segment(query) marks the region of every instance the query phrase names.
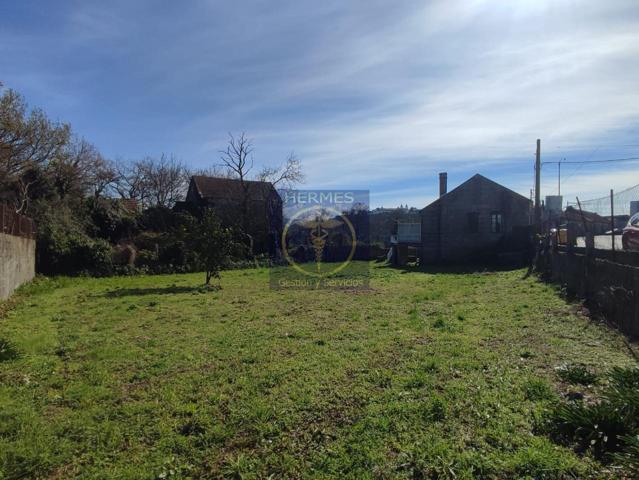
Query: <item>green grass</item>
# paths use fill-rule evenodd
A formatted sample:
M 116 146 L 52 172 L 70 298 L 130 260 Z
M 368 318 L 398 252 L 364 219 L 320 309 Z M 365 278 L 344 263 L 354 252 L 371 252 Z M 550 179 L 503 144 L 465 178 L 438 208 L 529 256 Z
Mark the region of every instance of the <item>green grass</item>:
M 563 365 L 582 365 L 595 375 L 632 362 L 620 337 L 583 317 L 561 299 L 552 287 L 523 276 L 523 271 L 484 273 L 428 273 L 373 267 L 370 292 L 269 290 L 267 270 L 243 270 L 223 272 L 220 291 L 202 289 L 203 274 L 91 279 L 87 278 L 42 280 L 20 291 L 17 304 L 0 320 L 0 422 L 0 478 L 298 478 L 614 478 L 598 462 L 535 433 L 535 422 L 546 408 L 575 386 L 562 381 L 556 369 Z M 579 386 L 587 396 L 600 386 Z

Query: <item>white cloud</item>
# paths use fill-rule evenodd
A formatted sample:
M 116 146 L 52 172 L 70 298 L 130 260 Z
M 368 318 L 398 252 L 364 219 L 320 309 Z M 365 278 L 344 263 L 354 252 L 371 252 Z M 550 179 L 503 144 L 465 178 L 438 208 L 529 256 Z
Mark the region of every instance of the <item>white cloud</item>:
M 462 178 L 480 171 L 527 195 L 530 187 L 535 138 L 541 138 L 544 159 L 564 156 L 576 161 L 599 144 L 637 143 L 639 116 L 639 13 L 635 0 L 604 2 L 597 0 L 439 0 L 435 1 L 329 0 L 322 2 L 248 0 L 239 3 L 217 2 L 159 5 L 155 2 L 78 3 L 68 13 L 64 32 L 31 33 L 31 50 L 29 34 L 22 34 L 20 56 L 3 56 L 14 72 L 28 57 L 27 72 L 12 76 L 20 82 L 26 78 L 57 79 L 56 83 L 40 81 L 41 97 L 99 99 L 106 108 L 78 115 L 88 122 L 102 117 L 106 109 L 117 111 L 119 117 L 100 130 L 107 153 L 129 156 L 134 151 L 171 150 L 197 166 L 213 162 L 229 131 L 245 130 L 255 140 L 257 163 L 275 163 L 293 149 L 303 159 L 310 185 L 317 187 L 342 186 L 370 187 L 380 199 L 422 206 L 435 196 L 437 171 L 446 170 Z M 64 56 L 76 62 L 55 72 L 36 69 L 47 57 L 46 44 L 64 49 Z M 598 169 L 580 179 L 576 174 L 565 187 L 584 191 Z M 614 188 L 633 182 L 623 176 L 608 176 L 601 182 L 624 182 Z M 115 128 L 123 118 L 140 129 Z M 69 113 L 75 114 L 83 102 L 69 102 Z M 551 181 L 544 183 L 544 191 L 553 189 Z M 70 83 L 58 80 L 68 74 Z M 74 125 L 83 134 L 84 125 Z

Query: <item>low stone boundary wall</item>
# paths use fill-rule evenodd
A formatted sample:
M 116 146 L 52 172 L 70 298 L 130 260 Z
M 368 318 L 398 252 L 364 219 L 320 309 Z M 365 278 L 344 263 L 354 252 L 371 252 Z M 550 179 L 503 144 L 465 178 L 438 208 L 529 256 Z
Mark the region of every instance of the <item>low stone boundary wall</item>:
M 35 239 L 24 237 L 0 233 L 0 300 L 7 299 L 20 285 L 33 279 L 35 275 L 35 259 L 36 243 Z
M 35 272 L 36 233 L 34 222 L 28 217 L 17 214 L 5 204 L 0 204 L 0 300 L 6 299 L 22 284 L 34 278 Z
M 618 250 L 616 251 L 593 248 L 590 253 L 592 257 L 604 259 L 617 263 L 639 267 L 639 251 L 634 251 Z M 571 252 L 586 255 L 586 247 L 573 247 Z M 570 249 L 565 246 L 560 246 L 558 249 L 563 252 L 570 253 Z
M 537 267 L 543 278 L 557 284 L 564 286 L 568 292 L 586 300 L 589 307 L 604 315 L 606 319 L 615 325 L 623 332 L 633 337 L 639 337 L 639 267 L 615 262 L 607 259 L 575 253 L 547 250 L 538 257 Z

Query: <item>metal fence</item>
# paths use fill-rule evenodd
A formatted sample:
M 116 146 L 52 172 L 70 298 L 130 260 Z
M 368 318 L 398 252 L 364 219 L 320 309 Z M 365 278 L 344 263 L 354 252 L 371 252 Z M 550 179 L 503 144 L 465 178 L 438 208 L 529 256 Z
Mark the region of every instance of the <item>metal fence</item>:
M 31 218 L 15 213 L 14 209 L 10 208 L 8 205 L 0 203 L 0 221 L 1 233 L 30 238 L 35 238 L 36 234 L 36 230 L 34 221 Z
M 639 185 L 634 186 L 617 192 L 611 190 L 612 194 L 593 199 L 581 199 L 567 202 L 567 206 L 571 206 L 578 209 L 580 203 L 583 211 L 591 212 L 603 217 L 610 217 L 612 213 L 615 216 L 630 216 L 639 211 Z

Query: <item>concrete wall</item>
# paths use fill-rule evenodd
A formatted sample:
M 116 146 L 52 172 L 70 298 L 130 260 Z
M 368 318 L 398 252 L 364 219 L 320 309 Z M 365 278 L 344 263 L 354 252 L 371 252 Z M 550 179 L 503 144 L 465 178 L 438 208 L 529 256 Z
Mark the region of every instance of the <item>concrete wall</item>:
M 18 286 L 34 278 L 35 274 L 35 247 L 36 243 L 35 239 L 0 233 L 0 300 L 7 299 Z
M 633 337 L 639 337 L 639 268 L 631 265 L 616 263 L 606 259 L 586 256 L 581 254 L 547 250 L 539 257 L 537 266 L 538 270 L 546 280 L 564 286 L 569 293 L 586 300 L 589 307 L 599 313 L 625 333 Z

